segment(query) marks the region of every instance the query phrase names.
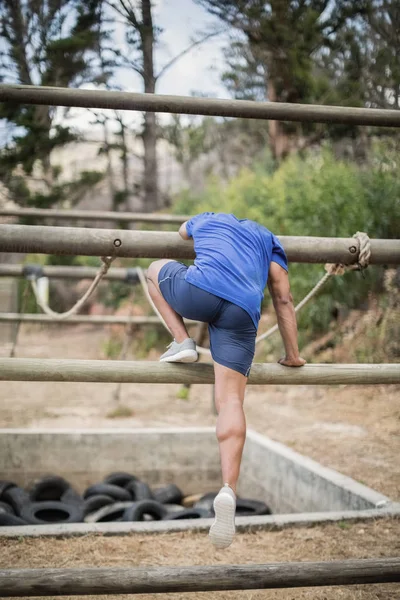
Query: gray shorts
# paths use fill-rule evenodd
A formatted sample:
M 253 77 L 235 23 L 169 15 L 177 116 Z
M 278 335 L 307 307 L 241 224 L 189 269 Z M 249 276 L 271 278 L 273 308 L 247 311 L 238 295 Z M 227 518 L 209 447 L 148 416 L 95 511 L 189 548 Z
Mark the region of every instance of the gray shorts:
M 251 317 L 245 310 L 229 301 L 214 295 L 186 281 L 185 277 L 188 267 L 176 261 L 170 261 L 161 268 L 158 279 L 159 287 L 163 296 L 169 305 L 180 315 L 184 318 L 201 321 L 208 323 L 212 358 L 216 362 L 248 377 L 255 352 L 255 341 L 257 331 Z

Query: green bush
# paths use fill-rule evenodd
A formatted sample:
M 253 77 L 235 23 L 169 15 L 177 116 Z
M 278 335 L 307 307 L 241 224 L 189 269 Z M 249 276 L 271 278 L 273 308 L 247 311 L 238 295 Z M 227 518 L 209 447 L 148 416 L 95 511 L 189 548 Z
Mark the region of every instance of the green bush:
M 399 154 L 394 141 L 389 141 L 374 143 L 368 165 L 362 166 L 336 159 L 329 147 L 302 155 L 291 155 L 273 173 L 268 163 L 265 168 L 258 163 L 252 170 L 244 169 L 226 185 L 214 177 L 209 179 L 205 193 L 195 196 L 186 190 L 178 196 L 174 205 L 174 212 L 194 214 L 205 211 L 233 213 L 239 218 L 248 218 L 259 222 L 278 235 L 344 237 L 351 237 L 356 231 L 366 231 L 371 238 L 393 238 L 399 236 L 398 217 L 400 213 L 400 181 Z M 332 317 L 332 311 L 339 305 L 345 305 L 350 308 L 359 307 L 366 301 L 368 292 L 379 287 L 384 268 L 373 266 L 363 273 L 355 271 L 334 277 L 298 316 L 299 328 L 305 341 L 315 333 L 326 329 Z M 295 303 L 299 302 L 325 273 L 322 265 L 291 264 L 289 270 L 292 291 Z M 269 302 L 268 293 L 264 304 Z

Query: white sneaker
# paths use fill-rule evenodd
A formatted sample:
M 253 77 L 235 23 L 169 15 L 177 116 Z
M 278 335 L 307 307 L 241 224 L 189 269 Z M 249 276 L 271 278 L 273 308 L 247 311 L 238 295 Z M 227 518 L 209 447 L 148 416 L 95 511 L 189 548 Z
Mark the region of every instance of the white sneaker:
M 232 543 L 235 532 L 235 522 L 236 500 L 235 494 L 228 484 L 225 484 L 216 497 L 214 501 L 215 520 L 210 529 L 209 536 L 212 543 L 219 549 L 227 548 Z
M 193 339 L 189 338 L 178 344 L 174 339 L 168 347 L 168 350 L 159 358 L 160 362 L 171 362 L 192 363 L 198 361 L 198 354 L 196 348 L 196 343 Z

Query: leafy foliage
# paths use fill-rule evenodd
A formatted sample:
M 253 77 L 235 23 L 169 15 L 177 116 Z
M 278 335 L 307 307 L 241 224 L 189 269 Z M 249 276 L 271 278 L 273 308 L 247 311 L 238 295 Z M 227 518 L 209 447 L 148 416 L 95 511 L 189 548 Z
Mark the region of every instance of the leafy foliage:
M 174 211 L 178 214 L 194 214 L 205 211 L 233 213 L 240 218 L 248 218 L 259 222 L 278 235 L 350 237 L 357 231 L 366 231 L 371 238 L 394 238 L 399 236 L 398 217 L 400 210 L 400 167 L 396 143 L 392 142 L 376 142 L 368 165 L 363 167 L 336 159 L 332 151 L 327 147 L 320 152 L 308 152 L 305 156 L 293 155 L 285 160 L 274 172 L 267 171 L 260 165 L 253 169 L 245 168 L 225 186 L 215 177 L 210 178 L 205 193 L 194 197 L 189 191 L 182 192 L 174 205 Z M 305 337 L 326 327 L 339 306 L 358 307 L 367 301 L 369 290 L 379 288 L 383 270 L 377 267 L 371 267 L 363 274 L 352 271 L 340 277 L 335 277 L 299 315 L 299 325 Z M 318 265 L 292 264 L 289 271 L 292 291 L 296 304 L 303 298 L 324 274 L 323 268 Z
M 96 76 L 96 54 L 101 35 L 101 10 L 102 0 L 2 0 L 0 4 L 0 24 L 5 50 L 1 55 L 0 70 L 0 80 L 6 82 L 10 81 L 28 85 L 61 86 L 77 86 L 86 81 L 93 81 Z M 22 167 L 23 173 L 31 175 L 37 161 L 41 164 L 44 182 L 48 192 L 37 196 L 38 206 L 50 206 L 57 201 L 60 189 L 53 189 L 53 175 L 50 164 L 50 155 L 54 148 L 62 146 L 76 138 L 68 127 L 53 124 L 56 111 L 54 107 L 25 105 L 8 103 L 0 106 L 0 119 L 4 119 L 13 125 L 12 137 L 0 151 L 0 179 L 8 188 L 11 196 L 18 203 L 21 199 L 17 192 L 25 191 L 22 201 L 26 200 L 27 190 L 22 190 L 21 174 L 16 174 L 16 169 Z M 30 194 L 31 203 L 35 202 L 35 194 Z

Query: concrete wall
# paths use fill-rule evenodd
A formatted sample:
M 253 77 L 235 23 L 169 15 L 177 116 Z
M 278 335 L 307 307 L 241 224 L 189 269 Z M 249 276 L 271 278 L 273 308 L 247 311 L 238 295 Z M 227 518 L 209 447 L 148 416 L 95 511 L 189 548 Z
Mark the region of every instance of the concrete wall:
M 9 479 L 23 486 L 30 484 L 35 478 L 51 473 L 63 476 L 81 491 L 90 484 L 100 481 L 112 471 L 126 471 L 136 475 L 148 483 L 154 485 L 174 482 L 188 494 L 204 491 L 212 491 L 220 486 L 220 474 L 218 450 L 213 428 L 195 429 L 182 429 L 79 430 L 75 432 L 58 430 L 0 430 L 0 479 Z
M 63 476 L 81 491 L 88 485 L 99 481 L 112 471 L 129 471 L 152 485 L 174 482 L 187 494 L 210 491 L 219 489 L 221 482 L 218 448 L 213 428 L 171 429 L 89 430 L 72 431 L 52 430 L 0 429 L 0 479 L 10 479 L 25 487 L 36 478 L 51 473 Z M 266 501 L 274 513 L 319 512 L 368 509 L 390 500 L 382 495 L 277 443 L 252 431 L 248 431 L 238 490 L 239 495 Z
M 251 430 L 247 435 L 246 450 L 243 457 L 241 478 L 239 493 L 263 500 L 271 507 L 273 513 L 314 512 L 348 510 L 360 510 L 374 508 L 378 503 L 390 501 L 387 497 L 343 475 L 291 450 L 285 446 Z

